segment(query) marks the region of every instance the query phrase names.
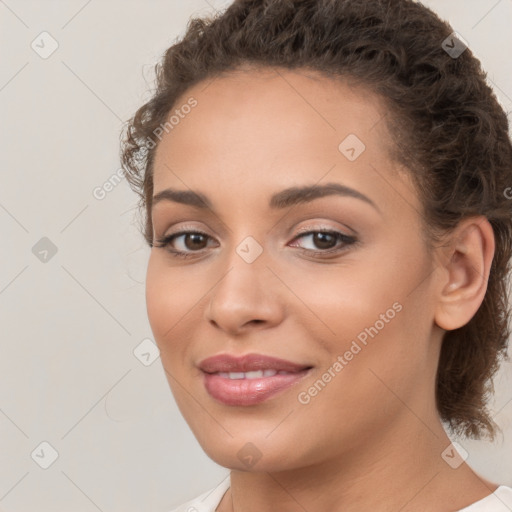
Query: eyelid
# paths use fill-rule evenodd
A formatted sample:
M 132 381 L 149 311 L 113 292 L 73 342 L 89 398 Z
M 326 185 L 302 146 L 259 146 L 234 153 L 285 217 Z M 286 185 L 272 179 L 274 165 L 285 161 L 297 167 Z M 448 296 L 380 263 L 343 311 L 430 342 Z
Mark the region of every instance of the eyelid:
M 298 235 L 311 232 L 312 231 L 335 231 L 340 233 L 347 237 L 354 237 L 358 236 L 356 232 L 344 225 L 344 230 L 339 227 L 334 227 L 329 225 L 323 224 L 318 225 L 308 226 L 300 228 L 294 232 Z M 345 231 L 349 231 L 348 233 Z
M 160 238 L 165 238 L 174 235 L 182 234 L 192 232 L 196 232 L 202 234 L 211 238 L 215 237 L 208 233 L 204 229 L 195 227 L 196 226 L 184 224 L 186 225 L 180 225 L 180 227 L 164 233 Z
M 320 224 L 307 225 L 295 230 L 291 228 L 287 230 L 286 237 L 292 236 L 293 234 L 298 235 L 311 232 L 312 231 L 340 231 L 342 228 L 325 224 L 325 221 L 316 221 Z M 211 238 L 216 238 L 204 230 L 189 224 L 185 224 L 176 229 L 174 229 L 170 232 L 158 237 L 154 233 L 154 239 L 160 238 L 161 239 L 174 235 L 182 234 L 185 232 L 197 232 Z M 344 230 L 340 233 L 347 237 L 359 237 L 358 233 L 350 227 L 343 225 Z
M 336 240 L 336 247 L 327 249 L 307 249 L 299 246 L 297 249 L 304 255 L 313 257 L 318 261 L 323 259 L 341 256 L 352 247 L 357 248 L 360 244 L 359 237 L 348 235 L 335 228 L 313 226 L 300 228 L 287 246 L 291 243 L 311 235 L 318 233 L 325 233 L 334 236 Z M 199 258 L 207 251 L 207 248 L 201 249 L 197 251 L 191 250 L 182 250 L 171 248 L 173 240 L 191 234 L 198 234 L 208 238 L 207 243 L 215 238 L 204 232 L 195 228 L 183 227 L 155 240 L 153 246 L 167 250 L 172 257 L 176 259 Z

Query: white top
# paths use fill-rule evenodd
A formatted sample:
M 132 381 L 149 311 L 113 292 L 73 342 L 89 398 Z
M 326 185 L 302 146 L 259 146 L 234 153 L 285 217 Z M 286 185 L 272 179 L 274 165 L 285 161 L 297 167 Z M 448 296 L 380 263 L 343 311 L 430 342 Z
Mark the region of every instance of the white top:
M 196 498 L 185 503 L 169 512 L 215 512 L 222 498 L 230 486 L 230 479 L 229 474 L 217 487 L 205 492 Z M 495 492 L 480 500 L 456 512 L 512 512 L 512 488 L 507 486 L 502 485 L 497 488 Z

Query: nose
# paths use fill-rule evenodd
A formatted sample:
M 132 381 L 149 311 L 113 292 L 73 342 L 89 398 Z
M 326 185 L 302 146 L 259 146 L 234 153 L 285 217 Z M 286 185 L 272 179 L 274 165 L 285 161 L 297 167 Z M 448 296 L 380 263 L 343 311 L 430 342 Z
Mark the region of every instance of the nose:
M 285 309 L 283 301 L 284 294 L 280 289 L 283 285 L 271 270 L 267 267 L 266 260 L 261 256 L 255 261 L 248 263 L 236 254 L 229 261 L 229 266 L 227 270 L 214 287 L 209 297 L 209 301 L 205 310 L 205 317 L 215 328 L 220 329 L 231 335 L 241 334 L 254 328 L 261 329 L 277 325 L 282 321 Z

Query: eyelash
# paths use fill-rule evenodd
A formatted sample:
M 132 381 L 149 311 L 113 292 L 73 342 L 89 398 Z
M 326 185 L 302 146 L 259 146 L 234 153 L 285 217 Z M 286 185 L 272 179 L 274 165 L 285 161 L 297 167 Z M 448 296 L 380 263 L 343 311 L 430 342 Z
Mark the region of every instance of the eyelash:
M 347 250 L 348 246 L 356 244 L 358 241 L 355 237 L 346 235 L 337 231 L 331 230 L 308 230 L 301 233 L 293 239 L 293 241 L 314 234 L 321 233 L 335 236 L 337 242 L 343 242 L 343 247 L 323 250 L 319 250 L 301 249 L 306 253 L 317 255 L 329 255 L 334 253 L 338 254 Z M 173 257 L 180 258 L 189 258 L 203 251 L 195 251 L 187 252 L 175 250 L 169 247 L 172 241 L 179 236 L 197 234 L 208 238 L 212 238 L 209 235 L 203 232 L 195 230 L 188 231 L 180 231 L 155 240 L 154 247 L 161 248 L 165 248 Z

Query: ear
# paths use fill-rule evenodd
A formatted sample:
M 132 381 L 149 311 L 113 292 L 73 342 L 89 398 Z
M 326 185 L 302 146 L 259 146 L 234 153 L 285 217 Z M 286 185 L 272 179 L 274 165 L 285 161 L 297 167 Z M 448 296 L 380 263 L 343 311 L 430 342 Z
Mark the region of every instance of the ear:
M 441 265 L 443 272 L 440 281 L 439 292 L 434 319 L 438 326 L 446 330 L 454 330 L 467 324 L 475 314 L 483 301 L 487 287 L 490 270 L 495 248 L 494 232 L 486 216 L 470 217 L 462 221 L 450 235 L 448 244 L 442 248 L 444 252 Z

